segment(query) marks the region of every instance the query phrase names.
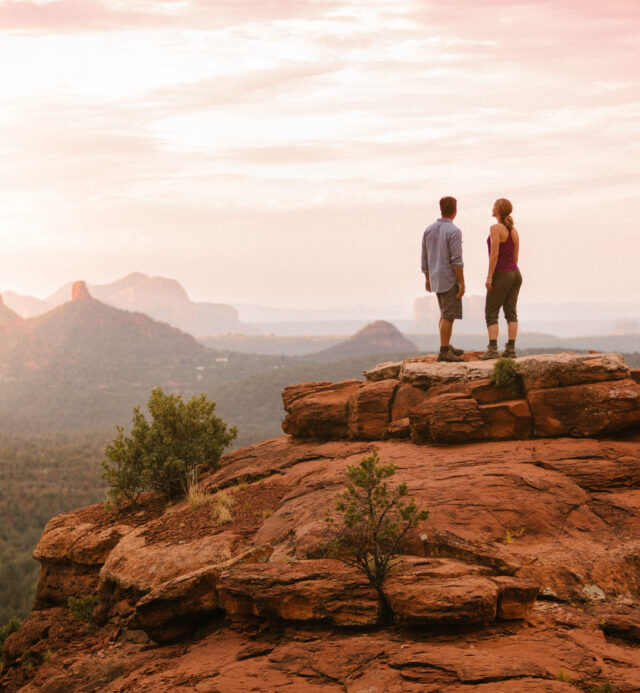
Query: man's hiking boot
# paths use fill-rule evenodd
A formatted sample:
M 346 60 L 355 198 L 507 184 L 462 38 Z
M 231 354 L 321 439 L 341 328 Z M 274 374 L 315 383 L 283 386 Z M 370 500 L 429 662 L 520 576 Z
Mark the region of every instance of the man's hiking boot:
M 484 353 L 478 356 L 478 360 L 486 360 L 499 359 L 500 355 L 496 346 L 489 345 Z
M 440 351 L 437 358 L 437 362 L 463 362 L 464 358 L 456 353 L 454 352 L 460 350 L 454 350 L 450 345 L 446 351 Z
M 462 349 L 456 348 L 451 345 L 449 345 L 450 350 L 457 356 L 461 356 L 464 354 L 464 350 Z
M 517 354 L 515 348 L 505 344 L 505 348 L 501 355 L 501 357 L 506 358 L 510 358 L 514 359 L 517 358 Z

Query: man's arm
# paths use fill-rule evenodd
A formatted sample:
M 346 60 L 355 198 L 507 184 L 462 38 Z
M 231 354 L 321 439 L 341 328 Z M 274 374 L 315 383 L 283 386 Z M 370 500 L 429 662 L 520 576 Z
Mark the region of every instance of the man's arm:
M 465 292 L 465 283 L 463 269 L 462 244 L 462 233 L 457 229 L 449 238 L 450 263 L 455 272 L 459 289 L 457 296 L 457 298 L 461 298 Z
M 421 265 L 422 271 L 425 276 L 425 288 L 427 292 L 431 292 L 431 287 L 429 275 L 428 260 L 428 255 L 426 241 L 426 231 L 423 235 L 422 244 L 422 248 Z
M 462 267 L 456 267 L 454 269 L 456 276 L 459 289 L 458 293 L 456 297 L 460 298 L 464 295 L 465 291 L 465 283 L 463 269 Z

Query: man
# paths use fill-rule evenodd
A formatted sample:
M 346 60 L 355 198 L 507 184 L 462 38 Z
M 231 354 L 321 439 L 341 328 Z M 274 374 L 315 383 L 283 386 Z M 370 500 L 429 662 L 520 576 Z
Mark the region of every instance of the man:
M 440 340 L 440 351 L 437 360 L 455 362 L 464 360 L 462 350 L 454 348 L 450 343 L 454 319 L 462 319 L 462 304 L 461 299 L 465 292 L 462 252 L 462 235 L 460 230 L 453 222 L 457 212 L 457 200 L 452 197 L 444 197 L 440 201 L 441 218 L 427 228 L 424 233 L 422 243 L 422 271 L 425 275 L 425 286 L 427 291 L 436 293 L 441 313 L 439 324 Z

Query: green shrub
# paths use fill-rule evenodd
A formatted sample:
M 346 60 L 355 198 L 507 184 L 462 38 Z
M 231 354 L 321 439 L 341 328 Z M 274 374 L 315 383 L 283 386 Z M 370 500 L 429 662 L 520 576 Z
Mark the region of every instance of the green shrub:
M 5 639 L 10 635 L 15 632 L 20 628 L 21 622 L 16 618 L 12 618 L 8 623 L 0 628 L 0 652 L 1 652 Z
M 517 384 L 516 375 L 516 363 L 514 359 L 501 357 L 495 363 L 490 378 L 491 383 L 496 387 L 516 389 Z
M 167 395 L 159 387 L 152 391 L 147 407 L 152 418 L 150 424 L 138 407 L 134 408 L 130 436 L 125 436 L 122 426 L 117 428 L 118 435 L 105 449 L 106 460 L 102 462 L 103 476 L 109 487 L 108 495 L 118 506 L 124 499 L 134 504 L 143 490 L 154 489 L 168 498 L 186 493 L 189 479 L 196 478 L 200 471 L 215 468 L 225 448 L 236 438 L 237 432 L 235 428 L 230 428 L 214 414 L 216 403 L 208 400 L 206 395 L 195 396 L 185 403 L 180 395 Z
M 589 693 L 613 693 L 613 689 L 611 684 L 608 680 L 598 686 L 592 686 Z
M 394 618 L 384 591 L 384 583 L 401 551 L 408 532 L 429 516 L 428 511 L 419 509 L 413 499 L 408 496 L 407 484 L 403 483 L 390 490 L 385 480 L 395 474 L 396 468 L 394 464 L 382 465 L 375 449 L 371 455 L 363 457 L 358 466 L 350 465 L 347 469 L 346 491 L 336 498 L 336 511 L 341 514 L 340 523 L 336 522 L 331 514 L 327 514 L 328 532 L 328 541 L 325 546 L 328 554 L 362 571 L 378 594 L 379 604 L 379 620 L 383 622 Z
M 21 665 L 24 670 L 29 672 L 33 669 L 34 661 L 33 663 L 32 653 L 27 649 L 22 652 L 21 659 Z
M 71 616 L 76 619 L 86 623 L 89 630 L 93 630 L 94 627 L 93 612 L 98 603 L 97 597 L 89 595 L 76 597 L 70 596 L 67 601 L 68 610 Z

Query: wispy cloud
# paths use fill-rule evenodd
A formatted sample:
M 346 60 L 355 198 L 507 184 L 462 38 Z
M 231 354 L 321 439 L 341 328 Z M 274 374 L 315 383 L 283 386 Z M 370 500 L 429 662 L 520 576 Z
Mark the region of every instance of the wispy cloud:
M 216 236 L 216 249 L 228 267 L 235 252 L 239 267 L 233 281 L 218 271 L 215 284 L 224 295 L 246 288 L 238 300 L 254 300 L 255 266 L 244 272 L 246 248 L 258 248 L 274 272 L 282 264 L 266 240 L 247 229 L 265 226 L 282 241 L 279 224 L 291 224 L 296 239 L 319 233 L 323 225 L 337 224 L 335 245 L 347 258 L 331 260 L 343 269 L 349 263 L 364 279 L 353 278 L 355 300 L 366 301 L 371 288 L 357 248 L 371 248 L 367 261 L 383 272 L 388 246 L 384 224 L 422 225 L 435 212 L 434 202 L 443 191 L 459 195 L 462 219 L 469 227 L 486 227 L 491 196 L 513 194 L 525 224 L 536 228 L 532 254 L 554 239 L 553 208 L 566 201 L 562 224 L 579 231 L 580 242 L 597 246 L 609 218 L 604 203 L 620 199 L 630 220 L 640 207 L 633 197 L 640 175 L 637 129 L 640 107 L 639 48 L 640 12 L 635 1 L 465 0 L 452 4 L 419 0 L 303 0 L 266 2 L 262 0 L 46 0 L 0 0 L 0 61 L 17 66 L 0 77 L 5 107 L 0 115 L 0 236 L 17 253 L 39 252 L 39 248 L 55 242 L 91 272 L 104 270 L 105 237 L 116 239 L 136 263 L 153 260 L 158 267 L 139 267 L 157 274 L 186 252 L 200 295 L 215 299 L 217 288 L 208 285 L 206 242 L 212 226 L 230 231 Z M 397 290 L 407 302 L 420 287 L 419 282 L 396 277 L 379 290 L 381 302 L 393 302 Z M 599 266 L 613 277 L 604 290 L 615 296 L 620 257 L 593 251 Z M 411 264 L 417 227 L 407 229 L 397 260 Z M 62 281 L 63 263 L 43 271 L 44 293 Z M 7 288 L 26 289 L 32 278 L 16 269 L 6 276 Z M 548 258 L 535 277 L 552 276 L 568 255 Z M 484 271 L 484 256 L 469 258 L 469 273 Z M 326 282 L 315 276 L 329 301 L 339 282 Z M 638 242 L 625 225 L 621 232 L 640 253 Z M 157 249 L 151 256 L 137 251 L 147 244 Z M 318 287 L 309 287 L 307 298 L 318 296 Z

